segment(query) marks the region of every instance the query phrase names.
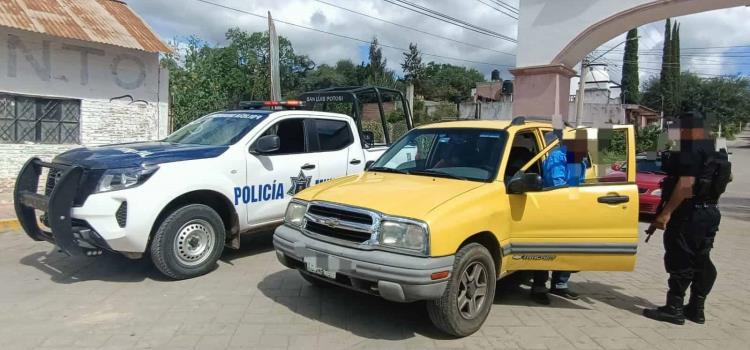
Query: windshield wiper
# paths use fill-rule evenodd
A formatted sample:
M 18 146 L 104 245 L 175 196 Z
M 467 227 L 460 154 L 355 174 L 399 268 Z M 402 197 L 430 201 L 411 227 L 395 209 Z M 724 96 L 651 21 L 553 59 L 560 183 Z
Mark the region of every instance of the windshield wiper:
M 408 173 L 410 174 L 425 175 L 432 176 L 443 177 L 461 180 L 469 180 L 465 177 L 439 171 L 431 170 L 414 170 Z
M 393 168 L 383 167 L 370 167 L 370 168 L 366 170 L 371 171 L 375 171 L 386 172 L 402 174 L 410 174 L 406 171 Z

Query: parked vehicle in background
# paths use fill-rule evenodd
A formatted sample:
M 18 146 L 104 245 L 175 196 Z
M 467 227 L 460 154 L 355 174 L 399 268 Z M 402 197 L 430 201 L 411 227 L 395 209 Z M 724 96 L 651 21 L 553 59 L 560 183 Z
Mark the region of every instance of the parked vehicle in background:
M 638 187 L 639 195 L 639 214 L 652 215 L 656 214 L 658 206 L 661 200 L 661 190 L 660 186 L 661 182 L 666 176 L 661 167 L 661 159 L 655 155 L 648 156 L 644 154 L 636 156 L 636 183 Z M 606 176 L 607 178 L 614 179 L 619 179 L 625 176 L 626 166 L 616 164 L 612 166 L 613 172 Z
M 70 255 L 97 256 L 108 250 L 135 259 L 147 254 L 162 273 L 174 279 L 190 278 L 210 272 L 226 245 L 238 249 L 241 234 L 271 229 L 282 222 L 287 205 L 294 194 L 309 187 L 343 176 L 361 173 L 369 162 L 377 160 L 387 147 L 387 142 L 377 146 L 373 131 L 365 131 L 358 127 L 362 121 L 349 115 L 316 111 L 281 109 L 302 107 L 300 101 L 244 103 L 245 109 L 213 113 L 193 121 L 161 141 L 132 143 L 76 149 L 60 154 L 49 163 L 33 157 L 26 163 L 18 177 L 14 194 L 16 213 L 24 230 L 33 239 L 51 242 Z M 411 126 L 408 110 L 401 109 L 402 124 Z M 39 177 L 45 178 L 46 185 L 39 188 Z
M 425 301 L 430 319 L 441 330 L 454 336 L 466 336 L 478 330 L 485 320 L 493 303 L 496 280 L 518 270 L 605 271 L 629 271 L 634 268 L 638 238 L 635 169 L 627 169 L 621 181 L 604 181 L 602 173 L 587 176 L 581 186 L 543 187 L 543 160 L 560 141 L 552 138 L 546 141 L 544 135 L 553 132 L 550 123 L 527 122 L 523 117 L 511 121 L 469 121 L 434 124 L 414 129 L 396 143 L 364 173 L 340 178 L 298 193 L 288 206 L 284 223 L 275 230 L 274 245 L 279 262 L 298 271 L 313 285 L 336 285 L 399 302 Z M 632 162 L 635 158 L 633 126 L 615 126 L 607 131 L 586 128 L 566 129 L 563 133 L 563 143 L 570 141 L 578 159 L 600 160 L 605 149 L 608 158 Z M 627 142 L 610 142 L 615 133 Z M 601 170 L 604 164 L 594 164 Z

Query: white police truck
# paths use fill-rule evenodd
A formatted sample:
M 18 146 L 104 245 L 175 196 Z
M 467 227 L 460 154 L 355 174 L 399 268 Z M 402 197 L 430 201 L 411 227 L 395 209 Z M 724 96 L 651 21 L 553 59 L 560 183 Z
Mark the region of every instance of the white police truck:
M 74 149 L 59 155 L 49 163 L 33 157 L 26 163 L 18 177 L 14 194 L 16 213 L 23 228 L 32 239 L 51 242 L 70 255 L 99 256 L 105 251 L 116 252 L 134 259 L 149 255 L 157 268 L 166 276 L 176 279 L 190 278 L 212 271 L 225 246 L 239 248 L 239 234 L 271 229 L 281 223 L 288 203 L 294 194 L 310 186 L 335 178 L 362 172 L 368 162 L 376 160 L 386 149 L 386 145 L 375 146 L 373 132 L 360 129 L 362 117 L 308 110 L 250 109 L 211 113 L 190 123 L 161 141 L 132 143 Z M 301 104 L 300 102 L 266 104 L 275 108 Z M 410 115 L 405 111 L 405 122 L 411 128 Z M 40 184 L 41 176 L 47 180 Z

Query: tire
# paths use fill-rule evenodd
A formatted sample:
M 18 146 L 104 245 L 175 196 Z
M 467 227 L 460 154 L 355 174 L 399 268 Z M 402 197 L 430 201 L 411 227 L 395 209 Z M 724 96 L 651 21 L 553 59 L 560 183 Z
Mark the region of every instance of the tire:
M 155 234 L 151 243 L 150 254 L 153 262 L 159 271 L 168 277 L 178 280 L 196 277 L 207 273 L 214 269 L 219 258 L 223 251 L 226 233 L 222 219 L 211 207 L 200 204 L 191 204 L 176 209 L 163 220 Z
M 303 279 L 315 287 L 322 288 L 326 288 L 331 286 L 331 284 L 325 281 L 311 276 L 304 272 L 300 271 L 299 272 L 299 273 Z
M 495 263 L 489 251 L 479 243 L 470 243 L 459 250 L 455 257 L 453 272 L 443 295 L 440 299 L 428 301 L 426 305 L 429 317 L 435 326 L 442 331 L 448 334 L 459 337 L 465 337 L 479 330 L 489 314 L 494 299 L 496 283 L 496 274 Z M 483 296 L 477 293 L 482 289 L 475 287 L 483 285 L 485 292 Z M 459 305 L 459 298 L 462 294 L 464 302 Z M 467 275 L 467 279 L 462 281 L 463 275 Z M 474 280 L 471 275 L 477 275 Z M 473 312 L 471 307 L 472 303 L 474 305 Z M 473 283 L 473 287 L 466 287 Z M 480 266 L 481 270 L 475 270 Z

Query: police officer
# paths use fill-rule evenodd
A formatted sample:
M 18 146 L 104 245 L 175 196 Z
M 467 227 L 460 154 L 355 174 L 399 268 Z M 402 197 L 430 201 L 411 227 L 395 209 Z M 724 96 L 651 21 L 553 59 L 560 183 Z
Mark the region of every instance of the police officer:
M 731 165 L 723 154 L 716 152 L 703 127 L 703 120 L 696 114 L 691 113 L 682 115 L 677 123 L 679 128 L 669 128 L 670 138 L 678 149 L 665 152 L 662 165 L 667 175 L 662 184 L 662 197 L 661 210 L 651 225 L 650 232 L 655 228 L 665 230 L 663 239 L 665 250 L 664 260 L 666 270 L 669 275 L 666 305 L 653 309 L 644 309 L 643 313 L 645 317 L 677 324 L 684 324 L 686 318 L 700 324 L 705 323 L 704 310 L 705 301 L 712 288 L 717 276 L 717 271 L 710 258 L 710 254 L 721 217 L 717 203 L 731 177 Z M 683 306 L 685 294 L 690 286 L 690 299 L 687 305 Z

